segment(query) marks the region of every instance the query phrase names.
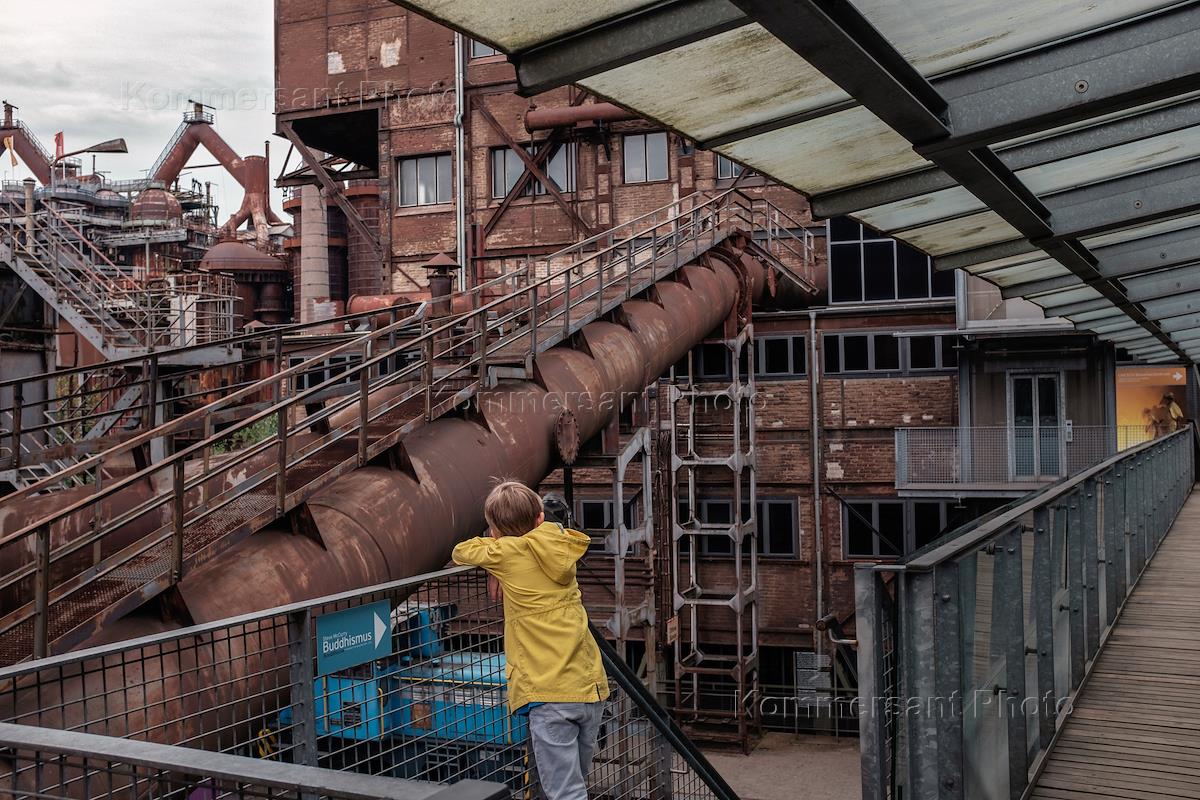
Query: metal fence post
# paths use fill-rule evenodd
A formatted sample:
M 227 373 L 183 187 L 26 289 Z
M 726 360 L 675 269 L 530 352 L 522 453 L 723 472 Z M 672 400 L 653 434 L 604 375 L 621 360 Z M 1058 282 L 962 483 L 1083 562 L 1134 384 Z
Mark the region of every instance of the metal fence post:
M 856 609 L 855 621 L 858 645 L 860 762 L 863 800 L 887 800 L 890 781 L 889 770 L 890 756 L 887 751 L 886 720 L 884 705 L 892 701 L 885 687 L 883 633 L 887 622 L 881 595 L 883 588 L 876 573 L 870 564 L 857 564 L 854 573 Z
M 1052 534 L 1048 508 L 1044 506 L 1034 511 L 1034 546 L 1031 596 L 1036 635 L 1036 669 L 1039 700 L 1037 707 L 1039 727 L 1039 748 L 1048 748 L 1055 733 L 1057 702 L 1054 668 L 1054 629 L 1055 562 L 1051 538 Z
M 1083 555 L 1083 529 L 1080 506 L 1081 494 L 1077 491 L 1071 495 L 1068 505 L 1066 561 L 1067 565 L 1067 582 L 1069 602 L 1070 657 L 1071 689 L 1077 688 L 1083 680 L 1086 657 L 1085 652 L 1084 621 L 1083 610 L 1084 600 Z
M 1117 580 L 1116 532 L 1113 471 L 1109 471 L 1102 479 L 1103 493 L 1102 519 L 1103 543 L 1105 622 L 1107 624 L 1115 620 L 1118 603 Z
M 931 572 L 905 572 L 901 598 L 900 625 L 902 638 L 904 673 L 902 682 L 904 697 L 920 700 L 935 698 L 937 649 L 935 639 L 928 634 L 933 629 L 935 593 L 934 578 Z M 908 775 L 906 795 L 916 798 L 932 798 L 938 796 L 938 725 L 929 709 L 922 707 L 914 713 L 908 708 L 904 716 L 907 731 Z
M 937 772 L 940 783 L 937 796 L 941 800 L 961 800 L 964 796 L 963 704 L 962 611 L 958 563 L 953 561 L 939 565 L 934 572 L 937 598 L 935 603 L 933 636 L 936 648 L 936 670 Z
M 48 653 L 48 629 L 50 565 L 50 526 L 47 522 L 36 530 L 35 553 L 36 560 L 35 569 L 35 610 L 33 654 L 35 658 L 44 658 Z
M 1086 593 L 1085 607 L 1086 611 L 1086 655 L 1088 660 L 1092 659 L 1098 651 L 1100 638 L 1099 617 L 1098 572 L 1099 560 L 1097 534 L 1097 511 L 1096 480 L 1088 478 L 1085 482 L 1080 502 L 1082 506 L 1083 564 L 1083 576 Z
M 1028 756 L 1026 720 L 1023 704 L 1026 688 L 1023 586 L 1022 573 L 1022 527 L 1015 527 L 1002 537 L 997 544 L 993 593 L 993 609 L 1001 611 L 996 617 L 1002 628 L 1001 637 L 1005 663 L 1005 700 L 1003 706 L 1007 728 L 1007 761 L 1009 777 L 1009 796 L 1015 800 L 1021 798 L 1027 781 L 1028 771 Z
M 309 766 L 318 766 L 314 678 L 311 647 L 312 631 L 312 610 L 307 608 L 288 614 L 288 635 L 289 675 L 296 755 L 296 763 Z
M 173 490 L 172 501 L 173 537 L 172 581 L 177 583 L 183 576 L 185 505 L 185 483 L 184 460 L 177 456 L 173 464 Z
M 1117 568 L 1116 573 L 1116 590 L 1119 604 L 1124 602 L 1128 591 L 1129 570 L 1127 549 L 1126 498 L 1126 485 L 1127 463 L 1123 461 L 1118 463 L 1113 472 L 1114 516 L 1114 543 Z

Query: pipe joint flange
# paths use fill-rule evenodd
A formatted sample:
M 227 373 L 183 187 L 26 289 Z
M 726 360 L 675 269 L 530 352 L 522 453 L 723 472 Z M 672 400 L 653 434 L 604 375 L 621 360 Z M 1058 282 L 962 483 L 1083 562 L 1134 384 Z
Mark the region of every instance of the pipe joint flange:
M 555 424 L 554 435 L 554 441 L 556 449 L 563 463 L 569 465 L 574 463 L 578 456 L 580 447 L 580 437 L 578 423 L 574 414 L 568 409 L 563 409 L 559 414 Z

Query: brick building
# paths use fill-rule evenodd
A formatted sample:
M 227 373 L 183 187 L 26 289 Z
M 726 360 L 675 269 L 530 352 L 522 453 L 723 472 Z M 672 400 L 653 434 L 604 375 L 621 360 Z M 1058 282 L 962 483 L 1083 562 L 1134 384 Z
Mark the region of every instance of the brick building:
M 279 128 L 307 145 L 336 181 L 319 193 L 310 163 L 293 171 L 283 182 L 299 188 L 286 204 L 299 224 L 293 248 L 301 248 L 315 214 L 324 216 L 327 286 L 317 280 L 318 302 L 413 292 L 425 285 L 422 265 L 438 252 L 453 255 L 471 283 L 638 217 L 688 194 L 738 187 L 751 196 L 767 196 L 790 213 L 798 232 L 815 236 L 817 296 L 799 304 L 786 297 L 754 314 L 757 564 L 757 577 L 755 637 L 743 624 L 743 654 L 760 697 L 795 695 L 826 680 L 847 691 L 854 667 L 816 626 L 825 615 L 853 630 L 853 563 L 895 557 L 923 545 L 976 511 L 979 505 L 949 496 L 898 496 L 895 471 L 895 428 L 953 426 L 959 423 L 960 373 L 954 273 L 936 273 L 927 257 L 848 221 L 813 222 L 805 199 L 644 120 L 624 118 L 601 101 L 568 87 L 529 99 L 517 96 L 514 75 L 504 56 L 384 0 L 276 0 Z M 671 567 L 668 513 L 704 524 L 728 523 L 738 504 L 727 476 L 701 470 L 693 507 L 661 483 L 656 490 L 679 501 L 669 512 L 640 507 L 637 480 L 629 478 L 624 513 L 614 514 L 612 475 L 597 444 L 594 460 L 571 471 L 569 492 L 576 516 L 597 536 L 597 549 L 583 575 L 588 602 L 596 609 L 611 607 L 612 556 L 604 554 L 603 531 L 656 517 L 658 548 L 627 567 L 623 603 L 633 607 L 654 587 L 657 624 L 630 629 L 631 653 L 637 658 L 647 630 L 657 639 L 659 657 L 645 660 L 667 697 L 681 665 L 668 654 L 678 638 L 698 637 L 710 659 L 737 651 L 738 614 L 722 608 L 701 609 L 699 631 L 690 631 L 672 604 L 671 571 L 686 572 L 683 555 Z M 653 433 L 664 424 L 672 380 L 701 386 L 737 380 L 729 347 L 716 338 L 693 351 L 690 364 L 667 376 L 608 444 L 610 457 L 640 425 Z M 736 584 L 733 545 L 728 536 L 697 537 L 699 578 L 706 583 Z M 714 715 L 691 720 L 711 732 L 739 713 L 726 676 L 703 673 L 698 682 Z M 530 110 L 562 112 L 557 125 L 527 125 Z M 306 303 L 305 254 L 298 253 L 297 302 Z M 707 425 L 729 427 L 729 411 L 707 408 Z M 551 474 L 543 489 L 565 489 L 562 471 Z M 379 259 L 362 244 L 374 236 Z M 768 723 L 782 718 L 763 708 Z

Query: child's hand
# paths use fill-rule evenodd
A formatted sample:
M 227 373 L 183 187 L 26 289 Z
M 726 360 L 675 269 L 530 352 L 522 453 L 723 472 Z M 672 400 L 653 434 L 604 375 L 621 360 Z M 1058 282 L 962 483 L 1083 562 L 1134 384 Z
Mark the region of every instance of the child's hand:
M 497 578 L 493 576 L 489 575 L 487 579 L 487 587 L 489 599 L 494 602 L 498 602 L 502 600 L 503 597 L 502 588 Z

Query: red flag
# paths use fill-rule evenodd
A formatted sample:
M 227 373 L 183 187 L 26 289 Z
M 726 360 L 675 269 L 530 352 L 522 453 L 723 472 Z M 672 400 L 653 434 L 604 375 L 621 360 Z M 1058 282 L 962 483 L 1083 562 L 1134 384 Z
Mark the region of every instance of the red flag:
M 64 136 L 62 131 L 55 134 L 56 159 L 61 159 L 64 155 L 65 151 L 64 144 Z

